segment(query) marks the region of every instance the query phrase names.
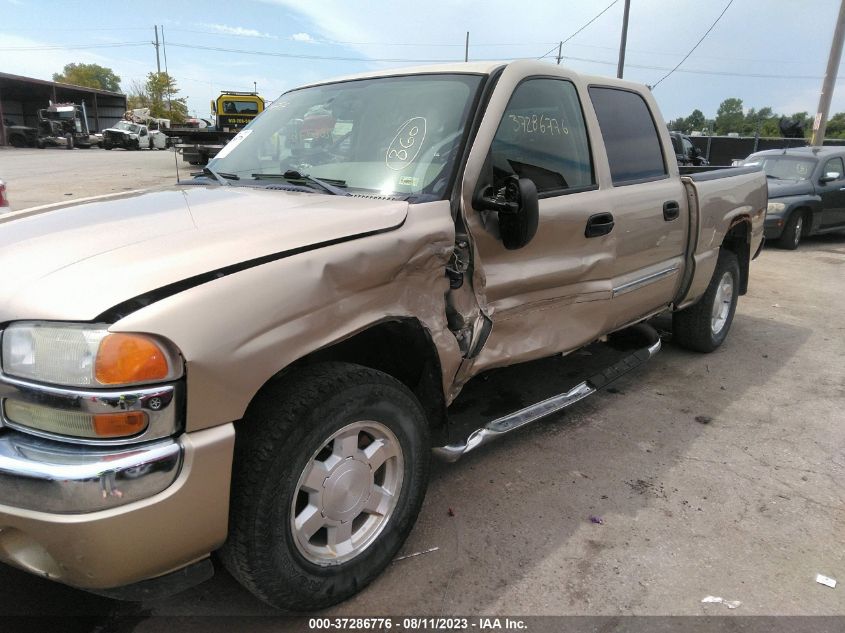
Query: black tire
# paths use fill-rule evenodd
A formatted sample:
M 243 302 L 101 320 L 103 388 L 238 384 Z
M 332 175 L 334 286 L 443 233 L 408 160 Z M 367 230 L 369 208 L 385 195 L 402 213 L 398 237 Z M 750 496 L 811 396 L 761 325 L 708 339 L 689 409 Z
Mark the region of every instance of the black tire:
M 111 150 L 113 147 L 112 143 L 109 141 L 104 141 L 102 145 L 102 148 L 105 150 Z
M 673 340 L 680 346 L 693 351 L 708 353 L 714 351 L 724 342 L 730 329 L 737 305 L 740 279 L 739 263 L 735 254 L 724 249 L 720 251 L 714 274 L 706 291 L 697 303 L 673 314 Z M 731 277 L 732 287 L 728 312 L 722 325 L 714 333 L 713 316 L 715 301 L 721 301 L 718 291 L 725 274 Z
M 18 148 L 22 148 L 27 146 L 26 140 L 23 136 L 15 134 L 9 137 L 9 142 L 12 147 Z
M 787 221 L 785 226 L 783 232 L 777 242 L 778 247 L 787 250 L 794 250 L 798 248 L 804 229 L 804 218 L 802 210 L 796 210 L 791 215 Z
M 66 141 L 66 148 L 70 150 L 74 150 L 74 140 L 72 134 L 68 133 L 65 137 Z
M 264 390 L 251 405 L 237 430 L 228 539 L 219 555 L 231 574 L 260 599 L 277 608 L 295 611 L 320 609 L 342 601 L 366 587 L 392 559 L 412 529 L 427 488 L 430 454 L 429 431 L 423 410 L 414 395 L 400 382 L 381 372 L 353 364 L 333 362 L 304 367 Z M 291 520 L 299 478 L 313 458 L 335 432 L 356 421 L 375 421 L 387 427 L 395 436 L 401 449 L 403 478 L 396 504 L 386 524 L 370 544 L 346 563 L 322 566 L 306 559 L 295 540 Z
M 36 142 L 36 147 L 39 149 L 45 149 L 46 145 L 45 141 L 43 139 L 39 138 Z

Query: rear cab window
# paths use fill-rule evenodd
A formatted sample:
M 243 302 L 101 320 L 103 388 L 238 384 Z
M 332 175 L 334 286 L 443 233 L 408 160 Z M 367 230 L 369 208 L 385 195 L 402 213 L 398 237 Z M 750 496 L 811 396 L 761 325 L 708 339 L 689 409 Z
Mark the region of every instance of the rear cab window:
M 668 178 L 668 171 L 660 139 L 654 119 L 643 97 L 637 93 L 626 89 L 597 86 L 590 86 L 589 92 L 599 123 L 607 154 L 613 186 L 618 186 Z

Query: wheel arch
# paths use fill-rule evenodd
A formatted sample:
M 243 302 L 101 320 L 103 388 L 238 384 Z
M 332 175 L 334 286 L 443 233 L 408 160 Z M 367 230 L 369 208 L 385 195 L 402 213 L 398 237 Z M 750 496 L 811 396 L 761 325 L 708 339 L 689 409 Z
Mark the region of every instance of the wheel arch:
M 324 362 L 339 361 L 359 365 L 380 371 L 393 377 L 410 389 L 420 402 L 433 433 L 444 430 L 446 423 L 446 404 L 442 386 L 442 369 L 436 346 L 429 332 L 417 318 L 403 317 L 376 322 L 349 336 L 335 341 L 296 360 L 272 376 L 253 396 L 253 401 L 269 390 L 273 389 L 290 374 L 305 366 Z
M 752 226 L 750 217 L 746 216 L 740 216 L 733 221 L 722 243 L 722 249 L 728 250 L 736 255 L 739 265 L 740 272 L 739 289 L 739 294 L 744 296 L 747 292 L 749 281 L 749 272 L 751 257 L 751 232 Z
M 803 217 L 805 229 L 801 230 L 804 235 L 809 235 L 816 228 L 814 225 L 814 221 L 817 215 L 816 213 L 817 207 L 802 203 L 795 206 L 789 213 L 787 220 L 791 219 L 793 214 L 800 213 Z

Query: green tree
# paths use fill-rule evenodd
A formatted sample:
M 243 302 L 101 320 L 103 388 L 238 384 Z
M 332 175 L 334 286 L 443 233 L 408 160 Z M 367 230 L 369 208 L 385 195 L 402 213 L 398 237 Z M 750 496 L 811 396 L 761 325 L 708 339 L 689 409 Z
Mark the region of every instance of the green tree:
M 53 81 L 117 92 L 121 91 L 120 84 L 121 78 L 114 73 L 110 68 L 103 67 L 97 64 L 71 63 L 65 65 L 62 72 L 53 74 Z
M 692 113 L 685 119 L 685 126 L 688 133 L 695 130 L 700 131 L 705 127 L 706 121 L 705 116 L 702 111 L 698 109 L 694 109 Z
M 716 133 L 722 135 L 734 132 L 740 133 L 744 123 L 743 104 L 742 100 L 737 98 L 728 98 L 723 101 L 718 108 L 715 123 L 715 129 Z
M 841 112 L 833 115 L 828 121 L 825 136 L 827 138 L 845 138 L 845 112 Z
M 746 113 L 741 132 L 743 135 L 752 136 L 756 134 L 763 136 L 762 129 L 765 122 L 771 119 L 776 123 L 779 118 L 774 116 L 772 108 L 767 106 L 755 111 L 753 107 Z
M 158 118 L 167 118 L 176 123 L 183 122 L 187 117 L 188 112 L 186 98 L 177 96 L 179 92 L 175 79 L 164 72 L 160 73 L 152 72 L 148 74 L 145 82 L 133 81 L 130 87 L 130 93 L 128 99 L 128 105 L 129 109 L 142 108 L 149 108 L 151 116 Z
M 667 125 L 670 131 L 686 132 L 686 120 L 682 117 L 678 118 L 670 121 Z

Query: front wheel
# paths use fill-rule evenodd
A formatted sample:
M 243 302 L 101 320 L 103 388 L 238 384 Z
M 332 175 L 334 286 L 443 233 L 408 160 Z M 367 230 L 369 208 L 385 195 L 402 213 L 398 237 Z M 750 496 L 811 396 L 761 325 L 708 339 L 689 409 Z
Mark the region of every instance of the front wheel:
M 740 275 L 738 260 L 735 254 L 723 249 L 719 255 L 715 271 L 708 287 L 701 299 L 695 304 L 673 314 L 673 340 L 683 347 L 698 352 L 712 352 L 722 344 L 727 336 L 734 316 L 738 300 Z
M 419 402 L 403 384 L 382 372 L 346 363 L 326 363 L 303 368 L 257 397 L 237 431 L 229 537 L 221 553 L 224 564 L 240 582 L 262 600 L 278 608 L 297 610 L 319 609 L 341 601 L 360 591 L 389 563 L 412 529 L 426 490 L 430 450 L 427 423 Z
M 802 236 L 804 224 L 804 218 L 801 211 L 797 211 L 792 214 L 787 222 L 782 234 L 777 243 L 780 248 L 791 250 L 797 249 L 800 243 Z

